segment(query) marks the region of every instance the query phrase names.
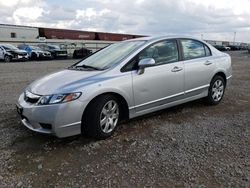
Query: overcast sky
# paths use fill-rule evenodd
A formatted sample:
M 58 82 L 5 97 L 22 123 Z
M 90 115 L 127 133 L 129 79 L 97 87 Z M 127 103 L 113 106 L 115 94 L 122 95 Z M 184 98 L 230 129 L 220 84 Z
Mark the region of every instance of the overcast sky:
M 191 35 L 201 38 L 202 34 L 204 39 L 226 40 L 233 41 L 235 31 L 236 33 L 236 41 L 246 42 L 250 42 L 250 0 L 123 0 L 67 0 L 0 0 L 0 23 L 5 24 L 12 24 L 38 26 L 86 30 L 95 31 L 113 32 L 137 34 L 156 35 L 179 34 Z

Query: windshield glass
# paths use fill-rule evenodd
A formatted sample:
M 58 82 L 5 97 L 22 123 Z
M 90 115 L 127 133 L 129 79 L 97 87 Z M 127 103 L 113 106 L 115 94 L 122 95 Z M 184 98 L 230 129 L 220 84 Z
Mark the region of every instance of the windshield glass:
M 130 53 L 137 49 L 145 43 L 145 41 L 124 41 L 126 42 L 121 42 L 113 44 L 103 49 L 87 58 L 75 65 L 73 66 L 81 66 L 85 65 L 94 67 L 100 69 L 105 69 L 110 67 L 120 62 L 123 58 L 127 57 Z
M 60 50 L 60 47 L 55 45 L 48 45 L 49 49 L 56 49 Z
M 12 45 L 6 44 L 1 46 L 6 50 L 18 50 L 18 48 Z
M 40 50 L 42 49 L 36 46 L 31 46 L 29 47 L 33 50 Z

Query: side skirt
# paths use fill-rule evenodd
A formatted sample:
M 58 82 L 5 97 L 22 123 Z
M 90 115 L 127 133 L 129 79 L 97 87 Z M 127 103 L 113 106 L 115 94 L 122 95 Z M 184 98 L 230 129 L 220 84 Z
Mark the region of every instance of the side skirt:
M 137 109 L 141 107 L 135 108 L 130 108 L 129 111 L 130 118 L 133 118 L 150 113 L 161 110 L 167 108 L 182 104 L 188 102 L 202 98 L 207 96 L 208 94 L 208 89 L 206 88 L 207 89 L 202 91 L 202 92 L 195 90 L 196 91 L 191 91 L 183 95 L 178 96 L 180 97 L 179 99 L 174 97 L 174 99 L 169 101 L 166 103 L 162 104 L 162 103 L 157 106 L 146 108 L 146 109 L 144 108 L 140 110 Z M 186 98 L 183 98 L 184 97 Z

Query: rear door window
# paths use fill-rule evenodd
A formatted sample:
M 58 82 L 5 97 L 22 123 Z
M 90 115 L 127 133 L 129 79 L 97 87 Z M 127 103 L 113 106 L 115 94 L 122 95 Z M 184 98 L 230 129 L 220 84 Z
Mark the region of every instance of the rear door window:
M 204 44 L 198 41 L 189 39 L 182 39 L 181 42 L 182 47 L 183 51 L 183 56 L 184 60 L 188 60 L 198 58 L 204 57 L 206 56 L 206 52 L 204 46 Z

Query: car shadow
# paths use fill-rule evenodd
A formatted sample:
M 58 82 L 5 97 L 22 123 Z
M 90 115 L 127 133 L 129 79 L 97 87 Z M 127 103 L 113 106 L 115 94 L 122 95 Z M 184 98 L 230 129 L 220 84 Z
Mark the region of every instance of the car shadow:
M 193 109 L 202 108 L 210 105 L 207 105 L 204 101 L 204 99 L 200 99 L 186 103 L 171 107 L 161 110 L 147 114 L 134 118 L 130 120 L 125 121 L 128 122 L 135 122 L 139 120 L 145 120 L 153 118 L 159 116 L 163 115 L 165 116 L 169 116 L 173 115 L 180 114 L 184 111 L 182 110 L 189 110 Z
M 21 132 L 20 136 L 16 137 L 11 144 L 11 148 L 18 152 L 37 152 L 46 150 L 46 148 L 50 148 L 51 151 L 55 148 L 65 148 L 69 147 L 72 148 L 80 146 L 82 147 L 101 141 L 81 135 L 78 135 L 65 138 L 58 138 L 54 136 L 44 134 L 36 133 L 27 129 L 18 121 L 17 123 Z M 168 120 L 171 124 L 171 122 L 176 120 L 168 117 L 176 114 L 182 116 L 183 110 L 187 109 L 192 111 L 192 109 L 203 108 L 207 105 L 201 99 L 187 103 L 155 112 L 125 121 L 121 122 L 121 124 L 118 128 L 118 132 L 111 137 L 106 140 L 111 140 L 119 138 L 125 136 L 122 134 L 128 134 L 123 132 L 125 129 L 129 129 L 129 126 L 139 123 L 143 120 L 144 122 L 160 116 L 160 120 Z M 19 121 L 19 116 L 15 118 Z

